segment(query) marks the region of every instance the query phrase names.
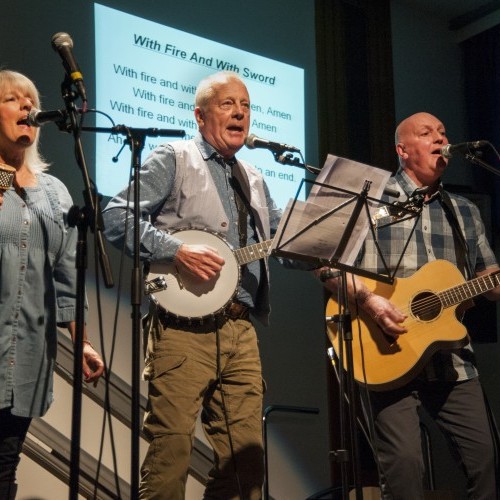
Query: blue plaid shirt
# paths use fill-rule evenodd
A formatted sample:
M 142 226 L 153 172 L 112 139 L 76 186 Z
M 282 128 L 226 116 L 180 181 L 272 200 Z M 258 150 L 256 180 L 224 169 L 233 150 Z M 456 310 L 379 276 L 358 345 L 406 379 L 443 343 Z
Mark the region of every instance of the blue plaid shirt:
M 375 237 L 387 265 L 387 270 L 376 248 L 373 235 L 369 232 L 358 262 L 359 267 L 370 272 L 380 274 L 393 274 L 399 264 L 395 277 L 408 277 L 412 275 L 425 264 L 436 259 L 444 259 L 458 266 L 452 227 L 447 219 L 443 204 L 442 185 L 439 191 L 424 203 L 420 218 L 401 218 L 396 224 L 385 225 L 392 220 L 389 215 L 385 217 L 383 205 L 376 216 Z M 454 194 L 448 193 L 468 248 L 468 258 L 473 272 L 479 272 L 496 265 L 496 260 L 488 242 L 478 208 L 466 198 Z M 435 354 L 424 370 L 423 376 L 428 380 L 460 381 L 476 377 L 477 373 L 471 345 L 469 344 L 463 348 L 455 350 L 442 350 Z M 387 187 L 396 190 L 400 193 L 398 200 L 404 200 L 412 195 L 417 188 L 415 184 L 404 171 L 400 170 L 388 182 Z M 408 245 L 405 251 L 404 246 L 409 239 Z M 383 198 L 389 203 L 394 200 Z

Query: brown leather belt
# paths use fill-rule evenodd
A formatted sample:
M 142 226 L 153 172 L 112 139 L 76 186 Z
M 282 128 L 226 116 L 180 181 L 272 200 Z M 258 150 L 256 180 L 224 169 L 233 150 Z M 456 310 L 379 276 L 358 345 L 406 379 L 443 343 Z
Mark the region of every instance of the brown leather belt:
M 231 302 L 229 306 L 225 310 L 222 314 L 234 320 L 237 319 L 249 319 L 249 308 L 241 303 L 235 302 Z
M 235 302 L 231 302 L 222 312 L 215 315 L 202 318 L 180 318 L 174 315 L 171 315 L 160 306 L 158 306 L 158 317 L 165 328 L 167 325 L 187 327 L 202 325 L 215 325 L 215 323 L 221 324 L 228 319 L 236 320 L 239 319 L 249 320 L 249 308 L 241 303 Z

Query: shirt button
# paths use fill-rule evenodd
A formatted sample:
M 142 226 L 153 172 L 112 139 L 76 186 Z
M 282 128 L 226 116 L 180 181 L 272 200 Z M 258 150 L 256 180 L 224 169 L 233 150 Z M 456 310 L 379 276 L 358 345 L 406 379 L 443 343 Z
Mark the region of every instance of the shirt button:
M 222 222 L 221 225 L 221 227 L 227 227 L 227 222 Z
M 23 224 L 28 225 L 29 223 L 29 221 L 28 220 L 24 220 L 23 223 Z

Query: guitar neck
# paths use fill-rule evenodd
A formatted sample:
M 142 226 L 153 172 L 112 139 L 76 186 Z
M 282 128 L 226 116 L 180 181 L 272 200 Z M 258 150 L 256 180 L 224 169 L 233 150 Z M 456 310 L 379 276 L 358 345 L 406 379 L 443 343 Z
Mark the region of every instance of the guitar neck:
M 500 270 L 487 275 L 470 280 L 464 283 L 443 291 L 438 294 L 441 301 L 445 307 L 450 307 L 485 293 L 500 285 Z
M 268 251 L 271 246 L 273 240 L 268 240 L 234 250 L 234 254 L 239 265 L 243 265 L 265 257 L 268 255 Z

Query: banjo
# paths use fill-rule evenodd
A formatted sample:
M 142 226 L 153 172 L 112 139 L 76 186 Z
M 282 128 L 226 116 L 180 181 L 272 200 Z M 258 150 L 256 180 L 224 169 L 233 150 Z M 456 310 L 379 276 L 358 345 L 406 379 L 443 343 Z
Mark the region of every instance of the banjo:
M 220 272 L 211 280 L 203 281 L 185 272 L 181 272 L 174 263 L 155 262 L 151 264 L 145 283 L 144 293 L 169 313 L 179 318 L 201 320 L 206 317 L 222 312 L 235 296 L 241 277 L 241 271 L 240 266 L 268 256 L 272 240 L 268 240 L 237 249 L 233 249 L 221 236 L 208 230 L 184 229 L 175 232 L 175 237 L 187 244 L 204 244 L 215 248 L 225 262 Z

